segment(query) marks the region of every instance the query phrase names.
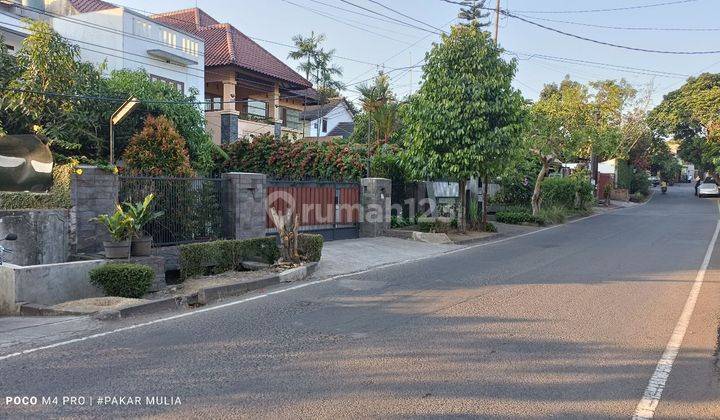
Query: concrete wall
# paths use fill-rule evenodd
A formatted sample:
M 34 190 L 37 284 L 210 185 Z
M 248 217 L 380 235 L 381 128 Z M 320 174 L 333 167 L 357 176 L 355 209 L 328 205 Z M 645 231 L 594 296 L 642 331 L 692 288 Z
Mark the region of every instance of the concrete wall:
M 28 302 L 46 305 L 52 305 L 66 301 L 80 299 L 103 296 L 103 291 L 89 283 L 89 271 L 106 262 L 102 260 L 93 260 L 23 267 L 9 264 L 0 266 L 0 315 L 17 312 L 18 302 Z
M 9 233 L 14 233 L 19 237 L 16 241 L 4 243 L 8 248 L 12 249 L 13 253 L 5 254 L 5 261 L 16 265 L 25 266 L 66 262 L 70 254 L 69 238 L 70 224 L 69 210 L 58 209 L 56 210 L 6 210 L 0 211 L 0 238 L 4 238 Z
M 383 178 L 363 178 L 361 181 L 361 200 L 362 210 L 360 226 L 360 237 L 372 237 L 381 236 L 390 229 L 391 215 L 391 180 Z

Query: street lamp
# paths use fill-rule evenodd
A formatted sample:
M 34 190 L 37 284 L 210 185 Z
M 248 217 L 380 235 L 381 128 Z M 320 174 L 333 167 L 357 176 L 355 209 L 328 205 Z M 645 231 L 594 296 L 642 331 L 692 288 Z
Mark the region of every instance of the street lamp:
M 112 115 L 110 119 L 110 127 L 109 162 L 111 165 L 114 164 L 114 125 L 119 123 L 131 112 L 140 104 L 140 100 L 136 98 L 131 97 L 122 104 Z

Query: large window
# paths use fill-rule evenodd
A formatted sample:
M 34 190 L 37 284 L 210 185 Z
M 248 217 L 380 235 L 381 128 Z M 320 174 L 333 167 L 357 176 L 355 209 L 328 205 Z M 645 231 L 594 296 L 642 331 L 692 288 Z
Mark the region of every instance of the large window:
M 185 52 L 194 56 L 198 56 L 199 54 L 199 43 L 195 41 L 188 38 L 183 38 L 182 41 L 182 50 Z
M 266 118 L 267 116 L 267 110 L 268 106 L 266 102 L 255 100 L 250 98 L 247 103 L 247 114 L 253 116 L 257 117 Z
M 176 88 L 179 92 L 184 93 L 184 83 L 182 82 L 159 76 L 150 74 L 149 76 L 152 81 L 158 81 L 166 84 L 169 86 Z
M 149 38 L 151 35 L 151 31 L 152 27 L 150 23 L 139 19 L 134 19 L 133 31 L 135 35 L 137 35 Z
M 328 129 L 328 120 L 325 118 L 323 118 L 322 121 L 322 131 L 323 133 L 327 133 Z
M 163 28 L 160 32 L 160 41 L 169 46 L 173 47 L 173 48 L 177 46 L 177 36 L 174 32 L 164 29 Z
M 295 109 L 283 107 L 281 109 L 281 118 L 283 121 L 283 126 L 291 129 L 298 130 L 302 129 L 300 118 L 300 111 Z
M 205 111 L 217 111 L 222 110 L 222 97 L 218 95 L 206 94 L 205 97 Z

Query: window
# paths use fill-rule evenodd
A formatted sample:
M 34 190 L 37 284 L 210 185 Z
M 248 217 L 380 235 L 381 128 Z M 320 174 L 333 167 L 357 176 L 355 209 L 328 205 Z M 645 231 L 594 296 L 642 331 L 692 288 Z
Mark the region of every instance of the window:
M 183 38 L 182 43 L 182 50 L 185 52 L 194 56 L 198 56 L 199 54 L 199 43 L 190 39 L 186 38 Z
M 217 111 L 222 110 L 222 97 L 217 95 L 209 94 L 205 94 L 205 111 Z
M 134 24 L 133 31 L 135 35 L 137 35 L 149 38 L 151 35 L 151 29 L 152 27 L 150 23 L 142 20 L 134 19 Z
M 301 130 L 302 126 L 300 120 L 300 111 L 292 108 L 281 107 L 281 118 L 283 121 L 283 126 L 292 129 L 297 130 Z
M 252 99 L 249 99 L 247 103 L 247 114 L 254 116 L 265 118 L 267 117 L 267 103 L 265 102 Z
M 164 83 L 169 86 L 176 88 L 179 92 L 184 93 L 184 83 L 182 82 L 159 76 L 150 74 L 149 76 L 152 81 L 156 81 Z
M 176 47 L 177 43 L 177 35 L 173 32 L 168 30 L 162 29 L 160 32 L 160 40 L 167 45 L 172 47 Z
M 328 125 L 328 120 L 325 118 L 323 118 L 322 121 L 322 132 L 326 133 L 328 130 L 327 131 Z

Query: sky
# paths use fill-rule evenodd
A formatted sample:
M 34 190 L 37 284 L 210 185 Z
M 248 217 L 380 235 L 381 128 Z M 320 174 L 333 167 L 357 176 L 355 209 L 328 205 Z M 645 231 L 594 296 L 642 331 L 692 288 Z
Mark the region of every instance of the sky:
M 148 12 L 156 13 L 198 6 L 221 22 L 230 23 L 295 69 L 298 64 L 287 58 L 290 48 L 268 42 L 290 44 L 295 34 L 324 33 L 327 39 L 325 46 L 336 50 L 337 63 L 343 70 L 342 80 L 348 87 L 343 94 L 352 99 L 357 98 L 356 84 L 373 76 L 381 69 L 390 74 L 393 89 L 400 98 L 418 89 L 422 74 L 421 67 L 410 71 L 400 68 L 418 64 L 439 37 L 431 27 L 446 29 L 455 22 L 459 7 L 440 0 L 372 0 L 270 0 L 120 0 L 113 3 Z M 528 99 L 535 99 L 546 83 L 559 82 L 567 75 L 580 82 L 624 78 L 642 92 L 651 92 L 651 105 L 659 103 L 664 94 L 680 87 L 687 77 L 705 72 L 720 72 L 720 53 L 684 55 L 643 52 L 612 47 L 574 38 L 544 29 L 510 17 L 500 19 L 499 45 L 518 59 L 518 71 L 514 84 Z M 565 0 L 501 0 L 501 8 L 543 25 L 586 38 L 635 48 L 680 52 L 698 52 L 720 50 L 720 0 L 602 0 L 569 1 Z M 581 13 L 577 10 L 624 8 L 671 2 L 655 7 Z M 405 15 L 396 14 L 377 3 L 391 8 Z M 487 5 L 494 8 L 495 0 L 486 0 Z M 623 29 L 619 28 L 650 28 L 654 30 Z M 608 65 L 626 67 L 612 69 Z M 602 28 L 587 25 L 607 26 Z

